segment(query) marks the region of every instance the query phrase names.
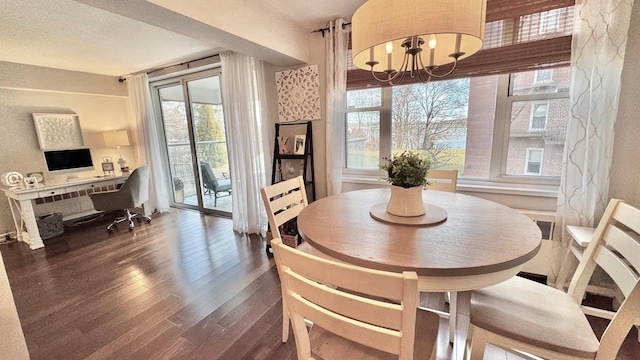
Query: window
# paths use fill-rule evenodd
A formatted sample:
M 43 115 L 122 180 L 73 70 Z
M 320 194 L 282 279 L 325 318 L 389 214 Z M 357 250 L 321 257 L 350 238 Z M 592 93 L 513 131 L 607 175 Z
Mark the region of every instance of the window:
M 347 92 L 347 104 L 348 108 L 347 112 L 346 135 L 346 167 L 352 169 L 373 169 L 377 168 L 380 157 L 380 127 L 382 107 L 382 88 L 375 88 L 373 89 L 357 90 Z
M 357 91 L 372 91 L 380 102 L 350 103 L 345 120 L 347 124 L 345 165 L 344 174 L 360 177 L 379 177 L 381 173 L 377 166 L 381 158 L 403 149 L 412 149 L 430 154 L 434 167 L 457 169 L 464 181 L 481 181 L 551 185 L 559 185 L 567 123 L 569 116 L 569 97 L 571 46 L 575 2 L 569 0 L 528 2 L 524 5 L 504 5 L 508 2 L 492 1 L 487 2 L 487 19 L 483 47 L 478 53 L 459 63 L 455 71 L 445 79 L 427 84 L 416 84 L 419 80 L 409 79 L 401 86 L 392 86 L 375 81 L 369 71 L 357 68 L 349 62 L 347 66 L 347 94 Z M 540 157 L 537 171 L 529 171 L 529 154 L 528 149 L 543 149 L 545 158 Z M 451 89 L 438 96 L 437 87 L 447 87 Z
M 347 91 L 346 138 L 346 173 L 368 173 L 379 177 L 378 165 L 381 158 L 406 149 L 423 152 L 431 158 L 433 168 L 457 169 L 461 177 L 480 180 L 550 184 L 557 184 L 560 176 L 565 135 L 569 113 L 568 88 L 570 72 L 568 67 L 555 69 L 556 75 L 551 83 L 532 85 L 535 71 L 521 73 L 439 81 L 430 83 Z M 542 151 L 546 152 L 543 160 Z
M 534 83 L 548 82 L 552 81 L 553 69 L 546 69 L 542 70 L 536 70 L 535 73 L 534 79 Z
M 534 175 L 540 175 L 542 172 L 542 161 L 544 149 L 535 149 L 529 148 L 526 153 L 525 170 L 524 169 L 525 174 Z
M 546 129 L 547 118 L 548 114 L 548 110 L 549 102 L 531 102 L 530 109 L 530 116 L 529 131 L 542 131 Z
M 560 9 L 554 9 L 540 13 L 539 34 L 543 34 L 556 31 L 559 29 Z

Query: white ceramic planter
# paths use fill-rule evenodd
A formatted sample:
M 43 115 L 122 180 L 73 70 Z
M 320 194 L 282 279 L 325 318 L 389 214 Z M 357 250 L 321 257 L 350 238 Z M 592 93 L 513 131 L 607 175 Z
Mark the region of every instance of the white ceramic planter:
M 425 214 L 425 208 L 422 195 L 423 188 L 420 186 L 408 188 L 392 185 L 391 188 L 391 194 L 389 202 L 386 209 L 387 212 L 392 215 L 406 217 L 411 217 L 420 216 Z

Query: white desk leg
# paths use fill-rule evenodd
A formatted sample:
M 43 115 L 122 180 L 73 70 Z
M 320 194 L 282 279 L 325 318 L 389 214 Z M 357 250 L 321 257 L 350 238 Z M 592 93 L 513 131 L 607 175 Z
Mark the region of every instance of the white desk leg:
M 455 321 L 455 335 L 453 345 L 453 359 L 460 360 L 464 359 L 466 344 L 470 321 L 470 313 L 471 291 L 458 291 L 454 296 L 452 292 L 452 302 L 456 302 Z M 451 321 L 450 326 L 454 323 Z
M 44 244 L 40 236 L 37 224 L 35 215 L 33 209 L 31 200 L 20 200 L 19 203 L 22 220 L 25 224 L 27 230 L 26 234 L 19 229 L 16 230 L 21 233 L 20 240 L 28 244 L 32 250 L 43 248 Z

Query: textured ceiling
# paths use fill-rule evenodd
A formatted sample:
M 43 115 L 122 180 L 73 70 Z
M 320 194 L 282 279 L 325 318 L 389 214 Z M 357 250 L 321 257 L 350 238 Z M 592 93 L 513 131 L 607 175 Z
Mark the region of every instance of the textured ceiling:
M 205 41 L 170 31 L 164 27 L 156 26 L 101 9 L 101 1 L 45 0 L 0 0 L 0 61 L 10 62 L 116 76 L 129 74 L 216 53 L 222 50 L 215 38 Z M 274 9 L 286 19 L 309 31 L 322 27 L 331 19 L 340 16 L 349 17 L 364 0 L 257 0 Z M 87 4 L 95 3 L 95 7 Z

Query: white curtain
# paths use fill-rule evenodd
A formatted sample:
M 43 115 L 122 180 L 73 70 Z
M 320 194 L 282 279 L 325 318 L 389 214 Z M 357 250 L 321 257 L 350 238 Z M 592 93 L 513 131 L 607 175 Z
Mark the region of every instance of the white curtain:
M 268 127 L 263 116 L 267 114 L 264 81 L 264 66 L 262 62 L 250 57 L 229 51 L 220 53 L 222 69 L 221 82 L 225 119 L 227 123 L 227 140 L 230 162 L 230 168 L 233 190 L 232 194 L 233 208 L 232 217 L 234 230 L 240 233 L 266 233 L 268 219 L 261 201 L 260 189 L 267 185 L 266 168 L 265 164 L 271 161 L 267 143 L 268 135 Z
M 342 170 L 344 161 L 345 125 L 346 75 L 348 36 L 349 32 L 343 28 L 344 21 L 342 17 L 330 22 L 328 28 L 328 34 L 325 39 L 326 63 L 326 173 L 327 195 L 339 194 L 341 190 L 342 178 Z
M 576 0 L 572 49 L 571 70 L 570 116 L 567 132 L 563 161 L 563 169 L 558 198 L 556 229 L 563 233 L 566 225 L 593 226 L 602 214 L 608 202 L 609 178 L 613 150 L 614 126 L 617 115 L 621 75 L 633 0 Z M 559 268 L 562 252 L 554 251 L 557 256 L 554 272 Z M 568 236 L 561 236 L 562 248 L 566 249 L 569 241 Z
M 138 157 L 142 163 L 149 165 L 150 171 L 149 198 L 148 204 L 149 210 L 155 210 L 159 212 L 165 212 L 169 210 L 171 194 L 170 190 L 168 162 L 162 155 L 165 151 L 160 151 L 163 147 L 161 140 L 161 127 L 156 120 L 151 100 L 147 74 L 142 74 L 126 78 L 127 87 L 133 113 L 136 121 L 135 132 L 133 136 L 136 140 Z

